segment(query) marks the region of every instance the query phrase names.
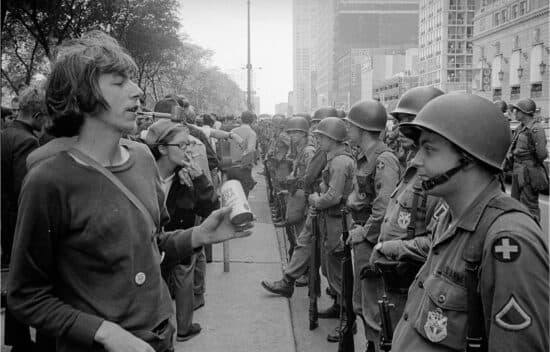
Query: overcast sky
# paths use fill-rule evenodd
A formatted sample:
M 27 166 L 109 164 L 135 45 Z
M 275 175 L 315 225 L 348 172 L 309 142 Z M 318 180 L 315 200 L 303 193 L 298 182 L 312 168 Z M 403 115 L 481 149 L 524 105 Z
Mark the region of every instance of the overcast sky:
M 287 101 L 288 92 L 292 89 L 292 0 L 251 0 L 251 23 L 252 65 L 257 68 L 262 67 L 256 73 L 256 87 L 257 93 L 260 97 L 261 113 L 274 113 L 274 104 Z M 212 63 L 224 71 L 234 71 L 246 66 L 247 60 L 247 9 L 246 0 L 182 0 L 182 7 L 181 14 L 183 29 L 190 37 L 191 41 L 203 47 L 215 51 Z

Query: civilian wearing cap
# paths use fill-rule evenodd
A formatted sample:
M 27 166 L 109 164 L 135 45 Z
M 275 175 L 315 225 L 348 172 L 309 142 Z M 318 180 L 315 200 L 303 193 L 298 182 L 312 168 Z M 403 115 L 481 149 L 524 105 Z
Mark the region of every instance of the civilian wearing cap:
M 219 208 L 220 204 L 212 182 L 206 176 L 209 171 L 203 170 L 191 156 L 194 139 L 189 134 L 187 127 L 173 122 L 167 119 L 161 119 L 151 125 L 146 136 L 145 140 L 152 152 L 157 164 L 161 179 L 161 186 L 166 196 L 166 205 L 170 219 L 169 223 L 164 226 L 167 231 L 190 228 L 194 226 L 196 217 L 208 217 L 213 210 Z M 194 280 L 196 274 L 204 278 L 205 268 L 205 258 L 202 248 L 169 269 L 163 268 L 162 275 L 168 285 L 171 294 L 176 303 L 177 341 L 185 341 L 197 335 L 201 330 L 200 325 L 193 322 L 193 308 L 204 305 L 204 280 L 194 293 Z
M 540 221 L 540 211 L 538 199 L 541 188 L 540 184 L 548 181 L 548 175 L 543 163 L 547 156 L 546 139 L 545 133 L 542 125 L 535 120 L 534 115 L 536 111 L 536 105 L 534 101 L 528 98 L 524 98 L 515 103 L 510 104 L 511 112 L 511 116 L 521 123 L 510 147 L 507 160 L 508 162 L 508 168 L 512 167 L 512 186 L 511 195 L 527 206 L 532 215 Z

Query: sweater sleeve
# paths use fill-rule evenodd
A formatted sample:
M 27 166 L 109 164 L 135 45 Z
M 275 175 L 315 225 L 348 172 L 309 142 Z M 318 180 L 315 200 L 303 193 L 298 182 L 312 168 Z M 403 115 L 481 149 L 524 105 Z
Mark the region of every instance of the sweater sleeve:
M 83 312 L 62 301 L 54 289 L 55 271 L 55 256 L 57 239 L 65 230 L 63 211 L 61 198 L 54 182 L 49 180 L 34 169 L 23 185 L 20 200 L 11 267 L 8 282 L 8 307 L 19 320 L 40 330 L 49 335 L 58 337 L 63 336 L 81 345 L 91 347 L 94 341 L 95 333 L 103 321 L 100 317 Z

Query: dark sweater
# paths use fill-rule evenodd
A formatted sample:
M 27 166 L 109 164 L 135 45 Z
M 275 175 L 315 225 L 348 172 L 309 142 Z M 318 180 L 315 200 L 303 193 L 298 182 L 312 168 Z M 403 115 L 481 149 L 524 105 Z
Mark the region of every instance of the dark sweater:
M 56 156 L 44 161 L 30 171 L 22 189 L 12 264 L 9 280 L 8 303 L 14 314 L 26 323 L 57 337 L 59 351 L 89 351 L 102 350 L 93 344 L 93 338 L 99 326 L 104 319 L 118 323 L 124 328 L 135 333 L 141 330 L 151 330 L 172 314 L 170 297 L 166 286 L 160 275 L 160 254 L 153 236 L 155 231 L 122 192 L 105 177 L 89 167 L 77 162 L 64 151 Z M 160 224 L 165 224 L 168 218 L 158 172 L 153 158 L 143 145 L 125 140 L 131 158 L 125 164 L 110 169 L 142 202 Z M 176 263 L 181 258 L 191 254 L 191 230 L 160 234 L 159 248 L 166 253 L 164 263 Z

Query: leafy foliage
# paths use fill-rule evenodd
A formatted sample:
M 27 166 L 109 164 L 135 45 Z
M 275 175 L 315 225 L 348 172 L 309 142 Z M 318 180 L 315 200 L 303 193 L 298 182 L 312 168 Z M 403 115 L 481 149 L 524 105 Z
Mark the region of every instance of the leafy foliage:
M 168 94 L 184 95 L 199 111 L 227 114 L 237 113 L 244 108 L 244 97 L 242 92 L 229 77 L 210 65 L 211 52 L 188 42 L 186 35 L 180 34 L 180 21 L 177 15 L 178 0 L 2 0 L 2 91 L 11 94 L 18 94 L 23 87 L 31 83 L 36 74 L 48 74 L 49 64 L 54 60 L 57 46 L 67 39 L 76 37 L 92 29 L 101 29 L 116 38 L 129 52 L 136 62 L 138 69 L 135 79 L 144 92 L 148 105 Z

